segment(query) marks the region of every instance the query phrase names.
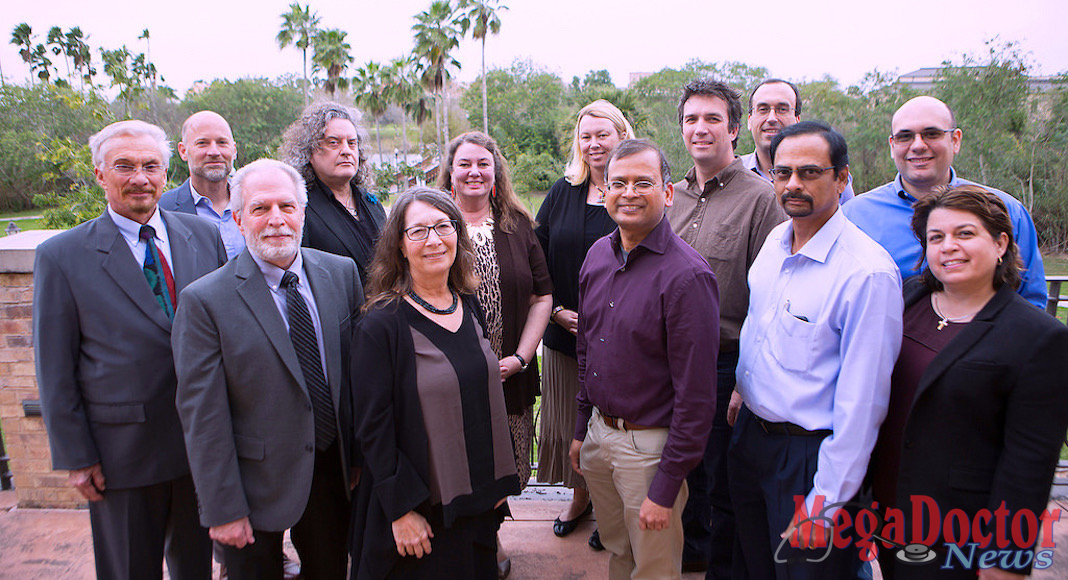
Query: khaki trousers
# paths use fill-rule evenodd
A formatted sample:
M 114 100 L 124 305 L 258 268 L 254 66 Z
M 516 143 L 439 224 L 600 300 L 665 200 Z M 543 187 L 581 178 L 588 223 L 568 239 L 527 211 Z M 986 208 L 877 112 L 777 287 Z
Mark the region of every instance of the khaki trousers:
M 580 454 L 580 463 L 595 510 L 601 540 L 609 554 L 609 580 L 654 580 L 681 579 L 683 536 L 681 517 L 688 494 L 685 481 L 676 498 L 668 530 L 644 531 L 639 528 L 639 513 L 657 469 L 668 434 L 668 428 L 627 431 L 608 427 L 595 407 Z

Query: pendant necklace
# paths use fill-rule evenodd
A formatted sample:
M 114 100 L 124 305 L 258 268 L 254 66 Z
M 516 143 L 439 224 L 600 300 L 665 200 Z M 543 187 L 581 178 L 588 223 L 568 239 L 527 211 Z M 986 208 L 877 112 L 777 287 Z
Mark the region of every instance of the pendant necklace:
M 975 315 L 978 311 L 958 317 L 947 317 L 939 310 L 937 294 L 932 294 L 932 304 L 934 312 L 940 319 L 937 325 L 937 330 L 940 331 L 942 330 L 951 323 L 956 323 Z
M 442 309 L 436 308 L 417 294 L 412 290 L 408 292 L 408 296 L 414 301 L 431 313 L 441 315 L 446 315 L 454 313 L 456 311 L 458 304 L 458 293 L 450 291 L 452 295 L 452 303 L 449 307 Z

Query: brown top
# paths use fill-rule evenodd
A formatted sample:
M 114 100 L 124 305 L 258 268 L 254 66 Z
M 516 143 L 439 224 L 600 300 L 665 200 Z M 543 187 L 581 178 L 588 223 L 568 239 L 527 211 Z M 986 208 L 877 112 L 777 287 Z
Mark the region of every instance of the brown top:
M 720 348 L 725 351 L 736 350 L 741 327 L 747 312 L 749 297 L 746 273 L 760 250 L 768 233 L 777 225 L 786 220 L 786 216 L 777 201 L 771 184 L 745 168 L 740 158 L 736 159 L 703 186 L 697 184 L 695 168 L 691 168 L 683 180 L 676 183 L 673 206 L 667 208 L 667 216 L 675 233 L 704 256 L 715 274 L 719 289 L 720 311 Z

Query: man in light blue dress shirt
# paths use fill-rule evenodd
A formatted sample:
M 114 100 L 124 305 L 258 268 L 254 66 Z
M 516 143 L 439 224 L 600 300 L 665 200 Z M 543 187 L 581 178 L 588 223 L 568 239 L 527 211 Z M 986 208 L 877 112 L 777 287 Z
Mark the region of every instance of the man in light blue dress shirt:
M 857 197 L 843 206 L 845 215 L 889 252 L 897 264 L 904 279 L 920 273 L 921 246 L 911 229 L 912 203 L 942 186 L 955 186 L 973 183 L 958 176 L 952 166 L 955 155 L 961 151 L 962 133 L 950 108 L 936 97 L 920 96 L 907 101 L 893 116 L 889 141 L 892 157 L 899 172 L 895 180 Z M 1047 297 L 1044 267 L 1038 246 L 1035 226 L 1026 208 L 1014 196 L 982 184 L 1006 203 L 1023 266 L 1023 279 L 1018 291 L 1027 300 L 1040 308 L 1045 308 Z
M 772 231 L 749 271 L 750 304 L 741 333 L 736 389 L 744 402 L 736 421 L 728 456 L 730 488 L 742 558 L 735 558 L 735 577 L 820 579 L 856 577 L 861 562 L 852 543 L 826 551 L 827 541 L 839 537 L 850 538 L 848 530 L 822 525 L 840 511 L 831 506 L 852 500 L 859 491 L 878 432 L 887 410 L 891 374 L 902 340 L 902 288 L 897 268 L 887 252 L 843 216 L 837 199 L 848 180 L 848 157 L 844 138 L 824 123 L 805 121 L 782 130 L 771 144 L 772 172 L 777 196 L 791 219 Z
M 189 164 L 190 178 L 180 186 L 164 193 L 159 203 L 162 209 L 198 215 L 211 222 L 218 228 L 229 260 L 245 248 L 245 241 L 234 220 L 230 200 L 228 179 L 237 156 L 237 148 L 230 126 L 223 117 L 212 111 L 201 111 L 190 116 L 183 125 L 181 139 L 177 147 L 180 157 Z

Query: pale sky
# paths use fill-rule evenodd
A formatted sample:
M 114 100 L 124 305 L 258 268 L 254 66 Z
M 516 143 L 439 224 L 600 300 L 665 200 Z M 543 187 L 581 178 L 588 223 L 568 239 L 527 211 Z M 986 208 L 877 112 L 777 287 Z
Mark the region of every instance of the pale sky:
M 1036 67 L 1032 74 L 1054 74 L 1068 70 L 1068 35 L 1064 30 L 1068 9 L 1066 0 L 928 0 L 924 2 L 872 2 L 864 0 L 767 0 L 749 3 L 708 0 L 502 0 L 511 8 L 502 14 L 501 35 L 487 39 L 487 68 L 506 67 L 516 58 L 529 59 L 560 75 L 565 82 L 590 70 L 607 69 L 618 86 L 626 86 L 631 72 L 654 72 L 666 66 L 679 67 L 694 57 L 708 62 L 737 61 L 768 68 L 773 75 L 801 82 L 831 75 L 848 87 L 872 69 L 899 74 L 984 51 L 984 41 L 995 36 L 1019 42 Z M 98 0 L 5 0 L 0 16 L 0 67 L 7 81 L 23 82 L 29 74 L 10 38 L 15 24 L 28 22 L 42 43 L 50 26 L 80 26 L 89 36 L 101 82 L 106 82 L 96 47 L 117 48 L 124 44 L 134 53 L 145 51 L 145 43 L 136 39 L 146 27 L 151 33 L 151 58 L 168 84 L 181 95 L 197 80 L 300 74 L 300 52 L 293 48 L 280 51 L 274 39 L 291 0 L 192 0 L 172 2 L 102 2 Z M 369 60 L 385 61 L 411 51 L 413 15 L 429 7 L 431 0 L 310 1 L 324 27 L 346 29 L 355 61 L 346 74 Z M 456 77 L 465 83 L 478 77 L 480 64 L 479 44 L 467 38 L 456 55 L 463 67 Z M 61 60 L 56 59 L 61 75 L 66 72 Z

